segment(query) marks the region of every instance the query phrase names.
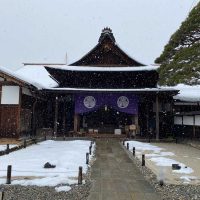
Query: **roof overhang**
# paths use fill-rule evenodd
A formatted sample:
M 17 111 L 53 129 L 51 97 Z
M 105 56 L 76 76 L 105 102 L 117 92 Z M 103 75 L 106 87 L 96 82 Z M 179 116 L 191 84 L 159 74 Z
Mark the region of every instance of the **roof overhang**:
M 117 72 L 134 71 L 154 71 L 158 69 L 160 67 L 157 65 L 139 66 L 135 67 L 136 66 L 122 67 L 117 67 L 113 66 L 109 67 L 105 66 L 76 66 L 58 65 L 50 65 L 52 66 L 45 65 L 44 67 L 48 69 L 49 68 L 60 70 L 67 71 L 72 71 L 95 72 Z
M 81 88 L 47 88 L 49 89 L 45 89 L 42 91 L 52 92 L 65 93 L 69 93 L 86 92 L 93 92 L 97 93 L 104 92 L 115 92 L 119 93 L 123 92 L 130 93 L 128 92 L 134 93 L 143 94 L 147 93 L 145 94 L 167 94 L 171 96 L 177 95 L 176 94 L 180 91 L 175 89 L 171 89 L 153 88 L 149 88 L 125 89 L 111 89 L 109 88 L 105 89 Z

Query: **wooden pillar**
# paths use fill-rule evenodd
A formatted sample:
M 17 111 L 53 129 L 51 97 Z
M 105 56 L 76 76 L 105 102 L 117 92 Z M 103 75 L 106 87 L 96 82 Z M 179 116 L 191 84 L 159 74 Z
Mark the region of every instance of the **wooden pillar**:
M 136 133 L 139 133 L 140 132 L 139 129 L 138 116 L 138 114 L 136 114 L 135 117 L 135 121 L 136 129 Z
M 36 114 L 36 110 L 37 100 L 36 98 L 34 104 L 33 102 L 32 115 L 32 136 L 34 136 L 35 138 L 37 129 L 36 122 L 36 116 L 37 118 Z
M 80 115 L 76 114 L 74 116 L 74 132 L 77 133 L 79 131 L 80 127 L 80 121 L 79 116 Z
M 193 117 L 193 138 L 197 137 L 196 136 L 195 121 L 195 114 Z
M 57 135 L 57 131 L 58 121 L 58 97 L 56 97 L 55 100 L 55 106 L 54 119 L 54 137 L 58 136 Z
M 62 120 L 63 118 L 62 124 L 63 136 L 65 136 L 66 130 L 66 104 L 64 101 L 63 106 L 63 113 Z
M 156 96 L 156 140 L 159 140 L 159 98 L 157 93 Z
M 149 104 L 147 102 L 146 107 L 146 121 L 147 133 L 149 133 Z

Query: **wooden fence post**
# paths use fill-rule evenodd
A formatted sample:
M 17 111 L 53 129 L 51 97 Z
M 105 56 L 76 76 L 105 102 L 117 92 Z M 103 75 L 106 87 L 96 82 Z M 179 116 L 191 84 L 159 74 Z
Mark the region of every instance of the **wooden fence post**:
M 135 147 L 133 147 L 133 155 L 135 158 Z
M 91 145 L 89 148 L 89 153 L 91 156 L 91 151 L 92 147 Z
M 146 155 L 142 154 L 142 166 L 145 166 L 145 156 Z
M 10 151 L 9 144 L 7 144 L 6 153 L 7 154 L 9 154 Z
M 7 170 L 7 179 L 6 184 L 11 184 L 11 176 L 12 166 L 10 165 L 8 165 Z
M 23 145 L 25 149 L 27 145 L 26 139 L 24 139 L 24 142 Z
M 79 185 L 82 184 L 82 167 L 80 165 L 79 168 L 78 179 L 78 183 Z
M 127 143 L 127 150 L 129 150 L 129 143 Z
M 46 142 L 47 138 L 46 132 L 45 131 L 44 139 Z
M 86 163 L 88 166 L 89 162 L 89 153 L 86 153 Z

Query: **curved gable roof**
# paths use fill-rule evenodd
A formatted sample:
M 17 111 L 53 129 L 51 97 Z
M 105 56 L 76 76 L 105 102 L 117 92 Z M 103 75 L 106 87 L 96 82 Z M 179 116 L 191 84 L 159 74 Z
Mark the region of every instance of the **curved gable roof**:
M 132 66 L 138 67 L 141 66 L 145 66 L 145 65 L 135 60 L 129 56 L 117 45 L 111 29 L 109 28 L 103 28 L 102 32 L 97 45 L 89 52 L 79 60 L 71 64 L 71 66 L 108 66 L 106 67 L 113 66 L 123 67 Z

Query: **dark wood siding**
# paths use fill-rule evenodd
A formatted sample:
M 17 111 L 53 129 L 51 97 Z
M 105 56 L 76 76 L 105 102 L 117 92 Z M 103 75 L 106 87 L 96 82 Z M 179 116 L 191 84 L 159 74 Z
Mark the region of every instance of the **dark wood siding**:
M 11 137 L 15 138 L 19 137 L 20 127 L 20 109 L 19 105 L 15 106 L 13 106 L 1 105 L 0 110 L 0 137 Z

